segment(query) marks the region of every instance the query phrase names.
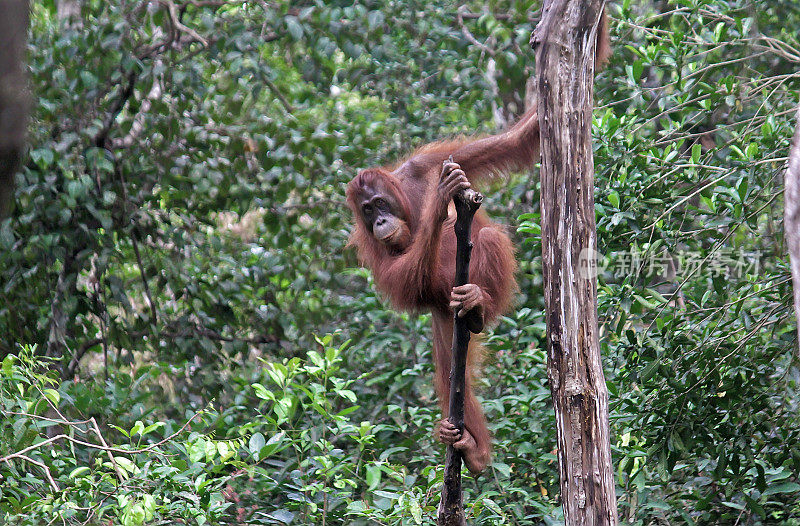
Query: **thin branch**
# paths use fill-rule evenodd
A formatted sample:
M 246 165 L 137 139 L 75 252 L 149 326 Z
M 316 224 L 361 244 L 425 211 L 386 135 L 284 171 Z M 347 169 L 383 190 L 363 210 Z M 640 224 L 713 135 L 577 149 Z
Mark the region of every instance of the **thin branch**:
M 140 106 L 139 111 L 134 118 L 129 133 L 123 137 L 110 139 L 109 148 L 116 149 L 129 148 L 139 136 L 143 130 L 147 113 L 151 108 L 153 101 L 161 98 L 162 94 L 161 86 L 159 77 L 154 77 L 151 89 L 143 100 Z M 154 60 L 154 69 L 162 65 L 162 60 L 158 58 Z
M 273 93 L 278 99 L 284 108 L 287 113 L 293 117 L 295 111 L 293 107 L 277 87 L 269 78 L 263 77 L 263 79 L 267 85 Z
M 177 8 L 171 0 L 160 0 L 159 4 L 166 6 L 167 8 L 172 25 L 177 31 L 187 34 L 195 41 L 199 42 L 204 48 L 208 48 L 208 41 L 193 29 L 183 24 L 180 20 Z
M 476 13 L 461 11 L 461 17 L 464 19 L 469 19 L 471 20 L 478 19 L 484 16 L 488 15 L 497 20 L 509 20 L 512 18 L 512 14 L 502 13 L 498 14 L 484 13 Z M 528 18 L 529 21 L 533 20 L 533 18 Z
M 77 425 L 90 423 L 103 446 L 108 447 L 93 416 L 87 420 L 78 422 L 72 422 L 68 421 L 65 415 L 59 410 L 58 406 L 47 397 L 39 386 L 35 386 L 40 395 L 46 402 L 52 411 L 56 413 L 61 419 L 60 423 L 54 419 L 48 419 L 63 425 L 67 425 L 72 429 L 80 429 L 76 427 Z M 109 451 L 108 455 L 120 482 L 124 481 L 125 476 L 124 473 L 118 465 L 113 455 Z
M 36 450 L 44 446 L 55 442 L 64 439 L 74 444 L 106 452 L 124 454 L 128 455 L 146 453 L 152 451 L 156 448 L 173 439 L 183 432 L 197 416 L 204 411 L 198 411 L 175 432 L 161 440 L 145 448 L 135 449 L 126 449 L 101 445 L 77 439 L 66 434 L 60 434 L 33 445 L 27 447 L 19 451 L 0 458 L 0 462 L 7 462 L 14 458 L 19 458 L 31 451 Z M 28 414 L 27 416 L 33 418 L 42 418 L 37 415 Z M 73 426 L 73 422 L 65 421 L 65 425 Z
M 89 421 L 92 425 L 94 431 L 101 443 L 104 448 L 108 448 L 108 445 L 105 440 L 101 433 L 98 425 L 94 417 L 90 417 Z M 122 470 L 117 463 L 113 455 L 110 451 L 107 451 L 108 456 L 120 481 L 120 482 L 124 481 L 125 476 Z
M 490 56 L 495 56 L 495 50 L 477 40 L 468 29 L 464 23 L 463 6 L 457 10 L 456 17 L 457 22 L 462 31 L 462 33 L 469 42 L 470 42 L 486 53 Z
M 35 460 L 21 453 L 14 453 L 0 459 L 0 461 L 7 462 L 14 458 L 18 458 L 25 461 L 35 465 L 39 467 L 43 470 L 48 481 L 52 488 L 56 492 L 61 492 L 53 477 L 48 467 L 43 463 Z
M 157 324 L 157 309 L 156 304 L 151 293 L 149 285 L 141 257 L 138 244 L 135 233 L 132 232 L 130 237 L 132 242 L 132 246 L 139 270 L 141 279 L 152 317 L 152 322 Z
M 138 243 L 135 232 L 131 231 L 130 238 L 139 270 L 144 290 L 152 316 L 152 323 L 157 323 L 157 306 L 152 296 L 140 253 Z M 127 205 L 130 203 L 127 191 L 127 186 L 122 169 L 115 155 L 114 158 L 114 168 L 119 180 L 121 187 L 123 202 L 123 213 L 127 213 Z M 132 214 L 130 222 L 135 222 L 135 218 Z
M 103 343 L 104 339 L 102 338 L 93 338 L 83 343 L 79 348 L 74 351 L 71 359 L 65 371 L 65 377 L 70 377 L 74 375 L 82 358 L 88 350 L 97 345 Z
M 138 74 L 134 69 L 128 73 L 127 82 L 119 85 L 119 95 L 116 100 L 110 111 L 107 115 L 102 127 L 95 136 L 92 141 L 95 146 L 102 148 L 107 148 L 108 144 L 108 137 L 112 126 L 117 117 L 120 113 L 127 102 L 133 94 L 135 84 L 138 78 Z

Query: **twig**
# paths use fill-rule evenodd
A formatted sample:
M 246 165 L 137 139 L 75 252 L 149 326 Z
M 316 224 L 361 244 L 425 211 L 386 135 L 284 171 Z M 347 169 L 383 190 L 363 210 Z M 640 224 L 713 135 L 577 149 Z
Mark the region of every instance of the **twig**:
M 154 77 L 151 89 L 143 100 L 140 106 L 139 111 L 134 118 L 129 133 L 123 137 L 111 139 L 109 147 L 113 149 L 129 148 L 144 129 L 145 120 L 146 116 L 150 109 L 153 101 L 160 99 L 162 94 L 160 78 Z M 154 70 L 162 64 L 161 59 L 154 59 L 153 68 Z
M 152 296 L 147 278 L 140 253 L 135 233 L 133 231 L 130 237 L 132 242 L 132 246 L 137 263 L 140 272 L 140 276 L 151 313 L 152 319 L 152 323 L 157 323 L 157 310 L 155 302 Z
M 190 36 L 194 40 L 200 43 L 204 47 L 208 47 L 208 41 L 193 29 L 188 27 L 181 22 L 178 13 L 177 8 L 171 0 L 159 0 L 161 4 L 167 7 L 167 8 L 171 22 L 175 30 L 182 32 Z
M 74 351 L 71 359 L 65 371 L 65 377 L 71 377 L 76 371 L 80 361 L 87 351 L 91 348 L 104 342 L 104 338 L 93 338 L 83 343 L 79 348 Z
M 17 458 L 27 453 L 59 440 L 64 439 L 72 443 L 97 450 L 128 455 L 146 453 L 173 439 L 184 431 L 195 418 L 203 412 L 199 410 L 175 432 L 160 441 L 153 444 L 145 448 L 135 449 L 125 449 L 108 446 L 99 445 L 78 439 L 62 433 L 38 443 L 27 447 L 19 451 L 0 458 L 0 462 L 6 462 L 13 458 Z M 26 415 L 30 417 L 41 418 L 36 415 Z M 66 422 L 72 426 L 72 422 Z
M 14 458 L 18 458 L 42 468 L 48 481 L 55 492 L 59 492 L 60 490 L 53 477 L 48 467 L 43 463 L 35 460 L 21 453 L 14 453 L 2 458 L 0 461 L 6 462 Z
M 125 476 L 122 470 L 118 465 L 113 455 L 110 451 L 106 451 L 111 462 L 121 483 L 124 480 Z M 91 423 L 94 430 L 103 447 L 108 448 L 108 445 L 103 437 L 101 433 L 98 425 L 94 417 L 90 417 L 89 422 Z
M 107 115 L 102 127 L 95 136 L 92 141 L 95 146 L 102 148 L 107 148 L 108 136 L 114 122 L 121 111 L 134 92 L 134 87 L 138 77 L 138 74 L 134 69 L 128 73 L 126 84 L 120 84 L 119 90 L 119 94 L 111 110 Z
M 131 231 L 130 237 L 134 253 L 140 273 L 141 280 L 151 313 L 152 319 L 152 323 L 157 323 L 157 307 L 152 296 L 140 253 L 137 239 L 134 231 Z M 124 206 L 123 207 L 123 213 L 127 213 L 127 206 L 130 202 L 128 197 L 126 181 L 120 165 L 116 157 L 112 151 L 114 169 L 121 185 L 121 189 Z M 131 222 L 135 222 L 135 216 L 131 215 Z
M 265 77 L 263 79 L 269 88 L 278 99 L 285 110 L 289 114 L 293 117 L 295 111 L 293 107 L 286 98 L 272 81 Z
M 467 28 L 464 23 L 463 6 L 457 10 L 456 16 L 457 22 L 461 29 L 463 34 L 467 40 L 476 46 L 484 52 L 491 56 L 495 56 L 495 50 L 491 48 L 477 40 Z

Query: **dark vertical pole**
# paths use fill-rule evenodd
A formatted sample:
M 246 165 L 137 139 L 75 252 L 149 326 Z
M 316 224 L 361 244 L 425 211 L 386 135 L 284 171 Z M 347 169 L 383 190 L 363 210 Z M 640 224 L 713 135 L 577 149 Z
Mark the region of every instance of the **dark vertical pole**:
M 470 335 L 465 318 L 460 318 L 454 314 L 454 328 L 452 352 L 452 363 L 450 376 L 449 421 L 460 430 L 464 430 L 464 405 L 467 353 Z M 457 242 L 456 251 L 456 265 L 455 286 L 467 284 L 469 280 L 469 264 L 472 246 L 470 239 L 472 219 L 483 201 L 483 195 L 468 188 L 454 197 L 457 218 L 454 227 Z M 461 481 L 461 470 L 462 460 L 461 453 L 449 444 L 446 455 L 443 490 L 438 516 L 438 525 L 443 526 L 461 526 L 466 524 L 463 508 Z

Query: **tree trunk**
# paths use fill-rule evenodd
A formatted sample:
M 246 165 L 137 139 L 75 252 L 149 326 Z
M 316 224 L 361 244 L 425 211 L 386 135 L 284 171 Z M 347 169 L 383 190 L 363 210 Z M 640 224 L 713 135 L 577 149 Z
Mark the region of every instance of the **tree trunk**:
M 0 9 L 0 218 L 5 217 L 13 194 L 14 177 L 23 154 L 28 111 L 28 101 L 24 62 L 29 16 L 28 0 L 3 0 Z
M 541 139 L 541 198 L 543 267 L 547 330 L 548 373 L 556 417 L 561 494 L 566 524 L 570 526 L 613 525 L 617 523 L 616 501 L 610 450 L 608 399 L 598 341 L 596 262 L 596 235 L 594 201 L 594 173 L 591 139 L 591 126 L 596 36 L 602 8 L 602 0 L 545 0 L 543 16 L 530 42 L 536 47 L 537 91 Z
M 785 175 L 785 185 L 784 200 L 785 204 L 784 217 L 784 229 L 788 247 L 793 283 L 794 309 L 798 323 L 798 338 L 800 342 L 800 106 L 798 106 L 796 128 L 792 147 L 790 151 L 788 165 Z

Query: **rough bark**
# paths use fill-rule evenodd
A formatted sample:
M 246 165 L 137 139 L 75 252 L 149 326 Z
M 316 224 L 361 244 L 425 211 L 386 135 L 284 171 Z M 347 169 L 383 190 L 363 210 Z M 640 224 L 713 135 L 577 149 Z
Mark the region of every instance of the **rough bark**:
M 792 147 L 790 151 L 788 165 L 785 175 L 785 183 L 784 200 L 785 204 L 784 217 L 784 227 L 790 260 L 793 284 L 794 307 L 798 326 L 798 338 L 800 342 L 800 106 L 798 106 L 796 128 Z
M 598 337 L 596 273 L 592 272 L 596 247 L 594 200 L 594 171 L 591 140 L 591 125 L 596 36 L 603 5 L 601 0 L 552 0 L 544 2 L 542 18 L 531 41 L 536 49 L 537 89 L 541 139 L 541 196 L 543 267 L 547 330 L 548 374 L 556 417 L 561 495 L 566 525 L 612 525 L 617 523 L 616 499 L 610 451 L 608 393 L 603 373 Z
M 470 336 L 466 317 L 459 317 L 454 313 L 454 328 L 452 354 L 452 363 L 450 376 L 449 419 L 452 424 L 463 432 L 464 428 L 464 405 L 467 353 Z M 456 235 L 456 264 L 455 287 L 469 283 L 469 266 L 472 244 L 470 240 L 472 219 L 483 201 L 482 195 L 468 188 L 454 198 L 457 217 L 454 227 Z M 462 455 L 451 445 L 447 445 L 442 494 L 438 514 L 438 526 L 466 526 L 463 504 L 461 477 Z
M 6 216 L 13 191 L 14 176 L 18 168 L 24 150 L 25 132 L 29 108 L 28 103 L 24 62 L 29 16 L 29 5 L 27 0 L 4 0 L 0 9 L 0 218 Z

